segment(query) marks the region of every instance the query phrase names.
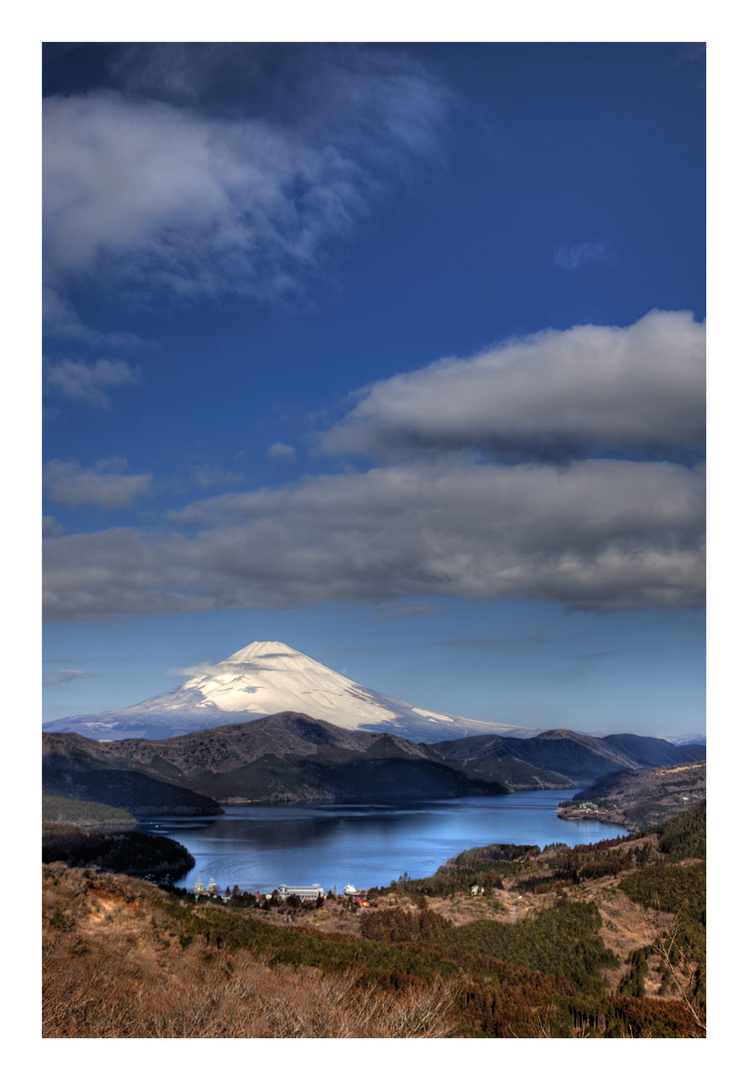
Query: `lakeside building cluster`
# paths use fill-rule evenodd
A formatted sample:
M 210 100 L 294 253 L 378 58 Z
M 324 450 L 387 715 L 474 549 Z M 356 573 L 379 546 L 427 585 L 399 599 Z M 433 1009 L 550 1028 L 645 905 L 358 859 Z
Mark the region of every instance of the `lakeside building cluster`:
M 314 901 L 325 898 L 325 890 L 318 882 L 310 886 L 288 886 L 282 883 L 275 891 L 281 901 L 286 901 L 293 895 L 304 901 Z M 211 875 L 209 885 L 205 888 L 199 876 L 193 890 L 194 895 L 198 901 L 201 896 L 219 897 L 226 902 L 230 898 L 229 894 L 223 896 Z M 344 887 L 343 895 L 352 898 L 354 903 L 361 903 L 366 890 L 358 890 L 350 884 Z M 253 893 L 256 900 L 272 899 L 273 894 L 261 894 L 258 890 Z

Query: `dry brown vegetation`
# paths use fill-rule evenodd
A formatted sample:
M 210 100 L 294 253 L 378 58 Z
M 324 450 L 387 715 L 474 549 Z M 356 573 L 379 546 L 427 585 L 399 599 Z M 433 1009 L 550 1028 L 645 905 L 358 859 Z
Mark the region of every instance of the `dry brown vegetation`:
M 44 1036 L 56 1038 L 329 1038 L 460 1037 L 539 1038 L 704 1037 L 706 1017 L 705 864 L 703 856 L 705 808 L 678 817 L 654 833 L 570 849 L 557 848 L 507 861 L 503 851 L 471 848 L 432 878 L 369 890 L 369 905 L 362 911 L 348 898 L 328 898 L 323 906 L 290 904 L 254 906 L 240 896 L 199 900 L 182 888 L 162 890 L 147 882 L 56 862 L 43 867 Z
M 341 1038 L 443 1037 L 450 1034 L 453 1026 L 448 1020 L 456 993 L 450 983 L 437 978 L 430 987 L 387 993 L 363 985 L 357 970 L 326 974 L 314 969 L 271 964 L 272 958 L 242 951 L 230 955 L 212 950 L 197 941 L 182 944 L 171 922 L 150 905 L 159 890 L 128 878 L 94 876 L 58 863 L 44 867 L 43 1004 L 43 1037 L 50 1038 Z
M 651 922 L 655 915 L 644 916 L 642 909 L 618 889 L 618 879 L 611 876 L 565 887 L 566 895 L 573 900 L 594 901 L 602 915 L 603 925 L 600 934 L 606 947 L 612 949 L 621 959 L 622 968 L 606 974 L 612 989 L 626 978 L 626 959 L 632 952 L 649 944 L 654 935 Z M 458 894 L 451 897 L 429 897 L 427 906 L 456 926 L 462 926 L 481 918 L 502 923 L 520 922 L 541 910 L 554 907 L 557 893 L 525 894 L 509 887 L 502 890 L 487 890 L 484 895 L 475 897 Z M 360 935 L 362 912 L 341 901 L 332 906 L 328 900 L 328 906 L 320 911 L 298 912 L 294 920 L 297 925 L 312 925 L 318 930 Z M 395 903 L 412 913 L 418 910 L 415 900 L 394 893 L 379 900 L 380 907 Z M 657 917 L 660 930 L 669 929 L 673 923 L 673 915 L 662 911 Z M 285 917 L 269 912 L 257 912 L 255 916 L 282 925 Z M 622 843 L 619 848 L 624 851 L 655 839 L 650 836 L 636 842 Z M 654 976 L 649 992 L 659 993 L 661 978 Z

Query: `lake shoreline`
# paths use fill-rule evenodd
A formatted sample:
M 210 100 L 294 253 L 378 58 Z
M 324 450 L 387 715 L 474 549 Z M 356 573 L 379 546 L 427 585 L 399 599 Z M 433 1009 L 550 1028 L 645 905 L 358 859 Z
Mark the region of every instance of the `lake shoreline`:
M 361 802 L 227 805 L 223 816 L 179 819 L 156 818 L 140 822 L 138 829 L 178 839 L 195 858 L 195 869 L 175 884 L 191 889 L 199 875 L 205 883 L 212 877 L 222 890 L 238 885 L 241 890 L 270 892 L 279 885 L 306 885 L 318 883 L 327 891 L 352 883 L 358 888 L 382 887 L 406 873 L 413 878 L 427 877 L 459 852 L 497 842 L 543 847 L 558 842 L 571 847 L 614 837 L 627 832 L 601 823 L 565 822 L 557 814 L 558 803 L 577 789 L 566 789 L 418 802 L 382 803 Z

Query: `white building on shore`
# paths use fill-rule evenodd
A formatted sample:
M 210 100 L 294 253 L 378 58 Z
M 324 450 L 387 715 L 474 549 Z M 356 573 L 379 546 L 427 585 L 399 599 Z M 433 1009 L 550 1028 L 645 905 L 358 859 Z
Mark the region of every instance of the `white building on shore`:
M 308 886 L 292 886 L 280 885 L 277 890 L 279 897 L 283 900 L 293 895 L 297 896 L 303 900 L 316 900 L 321 896 L 324 900 L 325 892 L 322 886 L 318 884 Z

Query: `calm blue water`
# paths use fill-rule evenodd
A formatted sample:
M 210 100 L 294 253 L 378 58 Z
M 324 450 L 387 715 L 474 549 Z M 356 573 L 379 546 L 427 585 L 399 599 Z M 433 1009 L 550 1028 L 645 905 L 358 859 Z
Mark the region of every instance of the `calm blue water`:
M 176 884 L 191 888 L 200 874 L 205 886 L 212 876 L 222 891 L 237 884 L 241 890 L 270 891 L 280 885 L 321 884 L 326 890 L 351 883 L 358 888 L 387 885 L 406 871 L 411 878 L 427 877 L 452 856 L 468 848 L 498 842 L 545 845 L 561 841 L 571 846 L 625 834 L 623 828 L 594 822 L 567 822 L 556 818 L 557 803 L 572 796 L 570 789 L 487 797 L 474 797 L 399 805 L 229 806 L 221 817 L 155 818 L 142 822 L 140 829 L 169 836 L 183 844 L 195 858 L 196 867 Z

